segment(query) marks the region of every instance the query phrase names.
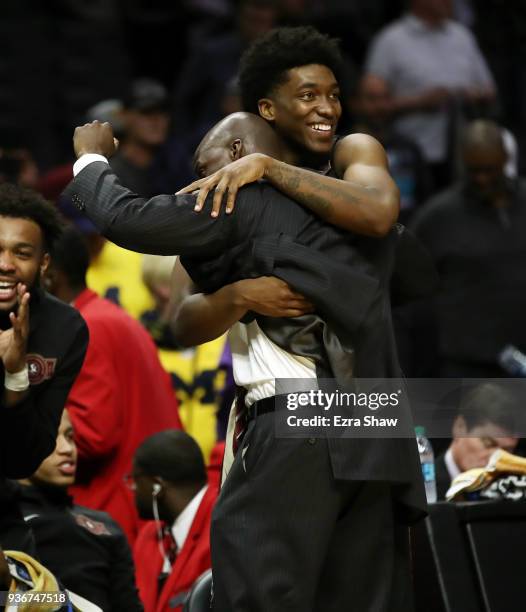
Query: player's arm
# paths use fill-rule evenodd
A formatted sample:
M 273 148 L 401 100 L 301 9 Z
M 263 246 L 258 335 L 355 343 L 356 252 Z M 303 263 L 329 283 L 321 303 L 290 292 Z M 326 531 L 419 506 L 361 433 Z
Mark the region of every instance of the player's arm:
M 365 134 L 352 134 L 340 140 L 337 144 L 333 162 L 338 178 L 330 177 L 276 160 L 266 155 L 255 153 L 231 163 L 208 177 L 195 181 L 178 193 L 183 194 L 199 190 L 196 203 L 196 210 L 201 210 L 210 191 L 215 189 L 212 205 L 212 216 L 218 216 L 222 201 L 226 197 L 226 213 L 233 211 L 237 190 L 244 185 L 265 178 L 282 192 L 303 205 L 329 223 L 360 234 L 372 236 L 383 236 L 389 231 L 397 219 L 399 210 L 399 191 L 388 171 L 387 157 L 383 148 L 377 140 Z
M 333 158 L 334 170 L 339 178 L 322 175 L 275 160 L 268 162 L 265 176 L 272 184 L 329 223 L 361 234 L 373 236 L 382 236 L 388 233 L 398 217 L 399 209 L 399 191 L 389 173 L 386 154 L 382 146 L 376 139 L 364 134 L 353 134 L 344 138 L 337 143 Z
M 196 293 L 182 298 L 176 306 L 171 325 L 174 336 L 180 346 L 195 346 L 218 338 L 250 310 L 264 315 L 276 317 L 290 317 L 299 316 L 313 310 L 313 306 L 302 296 L 291 289 L 287 283 L 275 277 L 259 277 L 261 278 L 241 280 L 225 286 L 211 294 Z M 173 277 L 181 280 L 183 274 L 187 274 L 179 260 L 175 264 Z

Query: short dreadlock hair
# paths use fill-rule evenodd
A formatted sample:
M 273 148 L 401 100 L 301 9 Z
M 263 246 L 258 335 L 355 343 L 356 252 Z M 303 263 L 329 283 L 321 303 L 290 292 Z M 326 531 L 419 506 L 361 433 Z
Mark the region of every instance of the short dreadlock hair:
M 62 235 L 63 223 L 59 214 L 54 206 L 43 198 L 40 194 L 30 189 L 19 187 L 8 183 L 0 184 L 0 216 L 25 219 L 33 221 L 40 227 L 43 236 L 44 248 L 48 251 L 52 253 L 56 240 Z
M 339 82 L 342 69 L 342 58 L 339 48 L 339 41 L 321 33 L 311 26 L 277 28 L 257 40 L 243 55 L 240 62 L 239 82 L 243 107 L 246 111 L 259 114 L 258 101 L 270 95 L 276 87 L 286 82 L 288 70 L 298 67 L 313 64 L 323 65 L 329 68 Z

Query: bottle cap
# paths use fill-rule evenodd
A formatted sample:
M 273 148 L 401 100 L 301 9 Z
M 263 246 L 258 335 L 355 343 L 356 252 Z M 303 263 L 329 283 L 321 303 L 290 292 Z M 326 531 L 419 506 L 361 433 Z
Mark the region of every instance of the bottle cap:
M 415 429 L 415 433 L 417 437 L 425 437 L 426 435 L 426 430 L 424 426 L 416 426 Z

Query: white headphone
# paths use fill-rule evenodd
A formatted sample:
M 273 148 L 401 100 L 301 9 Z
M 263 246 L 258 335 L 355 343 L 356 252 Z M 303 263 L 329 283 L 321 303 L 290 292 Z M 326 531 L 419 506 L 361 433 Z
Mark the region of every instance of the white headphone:
M 163 545 L 163 532 L 159 515 L 157 497 L 163 488 L 160 483 L 153 483 L 152 488 L 152 508 L 154 519 L 156 524 L 158 543 L 159 551 L 163 560 L 163 573 L 169 574 L 171 569 L 171 565 Z

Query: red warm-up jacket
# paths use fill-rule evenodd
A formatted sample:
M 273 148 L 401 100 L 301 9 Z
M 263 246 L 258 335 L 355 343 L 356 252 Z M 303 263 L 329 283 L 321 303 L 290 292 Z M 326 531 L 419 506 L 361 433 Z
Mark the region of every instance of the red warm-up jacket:
M 116 305 L 97 296 L 93 291 L 85 289 L 73 303 L 88 325 L 90 336 L 89 345 L 83 366 L 69 396 L 67 404 L 74 426 L 79 455 L 77 484 L 70 489 L 76 504 L 107 512 L 122 526 L 132 546 L 138 531 L 139 522 L 132 491 L 125 485 L 124 476 L 131 471 L 134 452 L 145 438 L 162 430 L 182 428 L 176 401 L 168 375 L 161 366 L 154 343 L 142 326 Z
M 140 531 L 134 547 L 134 558 L 136 569 L 136 579 L 140 597 L 143 603 L 145 612 L 181 612 L 183 604 L 195 580 L 204 572 L 211 567 L 210 548 L 210 526 L 212 510 L 217 496 L 217 487 L 209 485 L 200 504 L 182 549 L 178 554 L 172 566 L 171 572 L 167 578 L 160 593 L 158 591 L 158 577 L 162 569 L 163 561 L 159 548 L 156 525 L 154 521 L 148 522 Z

